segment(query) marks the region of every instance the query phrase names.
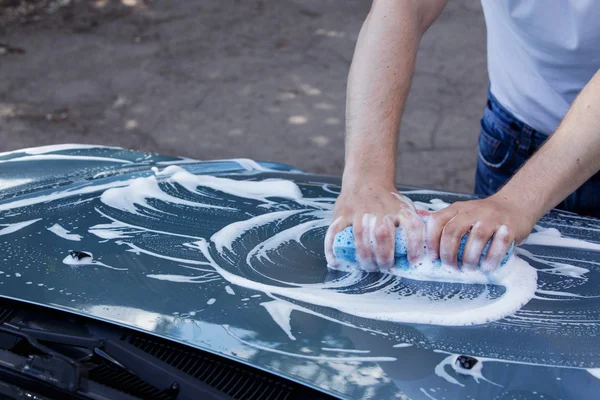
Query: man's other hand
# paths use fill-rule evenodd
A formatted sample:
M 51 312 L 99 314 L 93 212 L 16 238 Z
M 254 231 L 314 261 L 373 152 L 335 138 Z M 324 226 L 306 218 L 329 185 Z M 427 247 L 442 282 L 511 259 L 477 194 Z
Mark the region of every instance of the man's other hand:
M 454 203 L 446 208 L 431 214 L 426 226 L 426 243 L 429 252 L 434 259 L 439 257 L 444 265 L 458 267 L 457 257 L 461 239 L 465 234 L 470 233 L 464 249 L 462 262 L 464 270 L 472 270 L 477 269 L 482 252 L 488 240 L 494 237 L 480 268 L 487 273 L 498 267 L 513 242 L 519 243 L 528 236 L 534 227 L 535 222 L 521 211 L 520 207 L 507 201 L 497 194 L 485 199 Z
M 357 260 L 363 268 L 373 270 L 391 268 L 394 264 L 395 227 L 401 226 L 405 235 L 409 264 L 415 264 L 424 254 L 424 224 L 417 213 L 411 200 L 397 191 L 395 187 L 380 186 L 364 184 L 357 187 L 343 186 L 342 191 L 335 205 L 333 222 L 329 228 L 325 240 L 325 252 L 328 264 L 334 267 L 338 264 L 333 252 L 334 235 L 352 224 L 356 245 Z

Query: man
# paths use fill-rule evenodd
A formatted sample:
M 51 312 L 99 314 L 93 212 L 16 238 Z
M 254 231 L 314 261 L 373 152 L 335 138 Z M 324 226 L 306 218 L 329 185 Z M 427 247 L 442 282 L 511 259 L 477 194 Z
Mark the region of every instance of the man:
M 425 226 L 416 213 L 411 201 L 395 189 L 395 165 L 398 128 L 414 70 L 417 48 L 422 35 L 438 16 L 446 0 L 375 0 L 360 32 L 348 80 L 346 120 L 346 160 L 341 193 L 335 205 L 334 220 L 327 233 L 325 247 L 328 263 L 336 265 L 332 250 L 334 234 L 353 224 L 359 262 L 384 269 L 393 266 L 394 227 L 401 225 L 406 233 L 409 260 L 413 265 L 426 254 L 456 268 L 460 238 L 470 231 L 463 258 L 463 269 L 475 269 L 488 238 L 494 239 L 482 266 L 489 270 L 497 267 L 511 243 L 524 240 L 542 216 L 555 206 L 583 214 L 600 216 L 600 121 L 600 0 L 482 0 L 488 33 L 488 66 L 490 81 L 490 94 L 481 124 L 475 192 L 486 199 L 456 203 L 431 215 Z

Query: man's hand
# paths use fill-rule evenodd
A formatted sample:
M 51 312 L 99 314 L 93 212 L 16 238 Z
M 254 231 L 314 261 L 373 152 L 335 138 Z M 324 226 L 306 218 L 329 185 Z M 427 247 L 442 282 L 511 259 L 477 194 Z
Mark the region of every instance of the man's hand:
M 431 214 L 427 222 L 426 231 L 426 238 L 427 248 L 434 258 L 440 258 L 443 264 L 457 267 L 457 256 L 461 239 L 466 233 L 470 233 L 463 252 L 463 270 L 473 270 L 477 269 L 482 252 L 488 240 L 493 236 L 493 240 L 481 267 L 483 271 L 488 272 L 498 267 L 513 241 L 518 243 L 527 237 L 532 230 L 536 221 L 521 211 L 520 207 L 497 194 L 486 199 L 461 202 L 457 202 L 444 209 Z
M 486 241 L 494 234 L 494 239 L 484 262 L 486 269 L 495 268 L 501 261 L 513 240 L 518 243 L 529 234 L 538 220 L 600 169 L 600 69 L 577 97 L 555 133 L 550 137 L 542 147 L 515 175 L 498 193 L 486 199 L 457 203 L 431 215 L 427 225 L 427 245 L 429 250 L 439 255 L 443 262 L 450 265 L 457 265 L 457 253 L 461 237 L 469 231 L 471 232 L 464 251 L 463 262 L 467 269 L 476 266 Z
M 405 196 L 399 193 L 393 186 L 375 185 L 364 184 L 357 187 L 345 185 L 336 203 L 333 222 L 328 231 L 325 240 L 325 252 L 329 266 L 336 266 L 337 262 L 333 254 L 334 235 L 352 224 L 356 245 L 358 261 L 363 268 L 373 270 L 391 268 L 394 264 L 395 226 L 402 226 L 406 241 L 409 263 L 413 264 L 423 256 L 424 244 L 424 224 L 416 212 L 412 202 Z

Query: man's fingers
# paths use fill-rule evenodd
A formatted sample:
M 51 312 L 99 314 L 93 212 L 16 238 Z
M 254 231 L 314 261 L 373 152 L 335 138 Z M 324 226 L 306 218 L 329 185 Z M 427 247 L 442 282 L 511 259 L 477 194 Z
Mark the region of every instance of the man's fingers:
M 492 242 L 489 248 L 481 268 L 483 272 L 491 272 L 500 266 L 500 264 L 514 240 L 514 236 L 509 231 L 505 225 L 501 225 L 495 231 Z
M 354 223 L 354 235 L 356 246 L 356 253 L 358 262 L 362 269 L 369 271 L 372 270 L 376 270 L 376 266 L 372 250 L 372 246 L 371 244 L 373 240 L 376 220 L 376 216 L 371 214 L 365 214 L 360 218 L 355 218 Z
M 375 228 L 374 237 L 374 248 L 375 260 L 379 268 L 388 269 L 393 267 L 394 263 L 395 228 L 394 224 L 390 218 L 386 216 L 380 221 L 378 226 Z
M 424 247 L 425 243 L 424 239 L 425 229 L 425 225 L 419 216 L 413 212 L 404 212 L 398 216 L 406 244 L 407 248 L 407 256 L 409 265 L 413 265 L 420 261 L 424 255 Z
M 491 237 L 495 227 L 490 228 L 489 226 L 485 225 L 480 222 L 476 222 L 471 229 L 463 252 L 462 260 L 463 268 L 467 270 L 476 270 L 480 261 L 482 252 L 487 242 Z
M 461 239 L 468 231 L 471 226 L 471 222 L 461 214 L 458 214 L 447 223 L 443 229 L 440 242 L 440 251 L 439 249 L 440 258 L 443 264 L 453 267 L 458 268 L 458 264 L 457 257 Z
M 426 224 L 426 242 L 427 250 L 433 259 L 437 259 L 440 258 L 440 245 L 443 229 L 450 220 L 456 216 L 458 212 L 455 207 L 450 206 L 450 207 L 431 213 Z

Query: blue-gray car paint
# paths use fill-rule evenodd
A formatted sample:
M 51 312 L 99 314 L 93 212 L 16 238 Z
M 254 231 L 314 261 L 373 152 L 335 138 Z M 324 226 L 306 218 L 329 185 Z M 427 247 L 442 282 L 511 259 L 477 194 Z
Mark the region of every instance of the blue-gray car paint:
M 585 285 L 560 277 L 545 282 L 550 291 L 553 284 L 570 285 L 575 296 L 554 301 L 533 300 L 522 309 L 545 315 L 541 323 L 521 323 L 513 318 L 475 326 L 442 326 L 393 323 L 349 316 L 335 309 L 301 304 L 290 314 L 289 332 L 284 332 L 262 304 L 278 299 L 259 291 L 236 286 L 215 275 L 198 281 L 178 282 L 150 279 L 147 275 L 168 274 L 200 276 L 182 262 L 195 256 L 181 244 L 193 237 L 209 237 L 228 224 L 255 215 L 258 205 L 221 192 L 218 200 L 242 210 L 227 218 L 206 210 L 174 208 L 157 219 L 151 213 L 129 216 L 128 222 L 150 229 L 143 236 L 145 248 L 137 252 L 117 240 L 103 239 L 90 233 L 89 227 L 112 223 L 111 212 L 98 198 L 107 187 L 153 175 L 151 168 L 176 164 L 193 173 L 226 177 L 238 180 L 286 179 L 295 182 L 307 199 L 335 198 L 340 179 L 306 174 L 284 165 L 241 160 L 203 162 L 113 148 L 73 147 L 0 153 L 0 295 L 124 325 L 234 359 L 311 386 L 341 398 L 356 399 L 412 398 L 417 399 L 577 399 L 600 398 L 600 380 L 591 369 L 600 368 L 600 270 L 597 251 L 536 246 L 523 246 L 537 258 L 527 260 L 538 269 L 546 268 L 542 260 L 569 260 L 570 264 L 588 269 Z M 290 246 L 277 261 L 281 269 L 273 273 L 282 280 L 316 282 L 334 279 L 336 273 L 328 270 L 323 255 L 324 227 L 301 237 L 302 246 Z M 600 221 L 554 211 L 539 222 L 542 227 L 556 227 L 567 236 L 600 243 Z M 484 361 L 483 380 L 458 373 L 444 362 L 453 355 L 465 354 L 495 361 Z M 99 264 L 71 266 L 62 263 L 71 250 L 90 252 Z M 426 202 L 435 197 L 450 202 L 469 197 L 461 194 L 416 192 L 409 197 Z M 81 240 L 69 240 L 48 230 L 56 223 Z M 256 244 L 274 234 L 273 230 L 257 231 L 249 240 Z M 260 276 L 244 268 L 242 256 L 234 266 L 244 275 L 260 281 Z M 2 234 L 2 229 L 26 221 L 36 221 L 11 233 Z M 273 199 L 274 207 L 283 210 L 293 207 L 287 199 Z M 48 194 L 50 201 L 28 201 Z M 55 192 L 80 193 L 56 198 Z M 302 223 L 306 220 L 291 220 L 282 224 Z M 182 236 L 162 235 L 161 230 Z M 376 279 L 376 273 L 364 280 Z

